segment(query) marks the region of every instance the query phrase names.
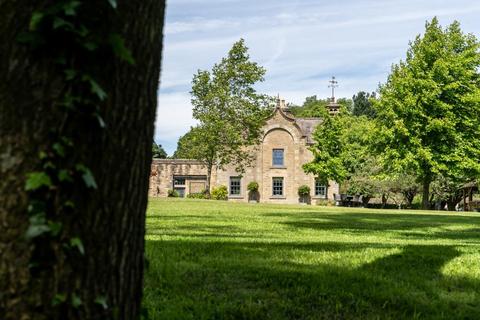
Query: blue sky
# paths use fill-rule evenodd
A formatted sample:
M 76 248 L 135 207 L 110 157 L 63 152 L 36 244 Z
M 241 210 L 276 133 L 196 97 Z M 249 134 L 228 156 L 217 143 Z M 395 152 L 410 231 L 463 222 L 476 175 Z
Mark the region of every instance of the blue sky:
M 156 124 L 155 141 L 161 144 L 170 155 L 174 152 L 178 138 L 189 130 L 195 123 L 192 117 L 189 91 L 193 74 L 199 69 L 209 69 L 224 56 L 235 41 L 243 37 L 250 50 L 251 59 L 259 63 L 267 69 L 265 82 L 257 87 L 260 92 L 275 95 L 279 94 L 289 102 L 301 104 L 306 96 L 316 95 L 323 98 L 329 96 L 328 79 L 334 74 L 339 82 L 336 97 L 350 97 L 358 91 L 375 91 L 380 83 L 384 83 L 392 64 L 404 58 L 409 42 L 418 34 L 423 32 L 425 21 L 437 16 L 444 27 L 455 20 L 460 21 L 463 31 L 480 36 L 480 1 L 470 0 L 346 0 L 340 1 L 282 0 L 172 0 L 167 2 L 166 21 L 164 33 L 164 47 Z

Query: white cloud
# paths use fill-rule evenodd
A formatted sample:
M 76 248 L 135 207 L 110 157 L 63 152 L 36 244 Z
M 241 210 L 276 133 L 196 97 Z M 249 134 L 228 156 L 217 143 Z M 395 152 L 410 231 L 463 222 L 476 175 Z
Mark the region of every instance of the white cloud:
M 170 155 L 174 150 L 179 137 L 187 132 L 191 126 L 195 125 L 195 121 L 192 117 L 192 107 L 190 101 L 190 95 L 185 93 L 172 93 L 168 94 L 163 94 L 159 95 L 157 113 L 155 127 L 155 133 L 154 140 L 162 145 L 166 150 Z

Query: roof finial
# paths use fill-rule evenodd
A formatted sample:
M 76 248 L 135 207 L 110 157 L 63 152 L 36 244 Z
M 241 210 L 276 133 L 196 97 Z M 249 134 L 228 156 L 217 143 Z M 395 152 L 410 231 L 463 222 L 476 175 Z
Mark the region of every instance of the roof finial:
M 335 102 L 335 88 L 338 87 L 338 80 L 337 82 L 335 76 L 332 76 L 331 80 L 328 82 L 330 83 L 328 87 L 330 87 L 332 89 L 332 93 L 331 102 Z

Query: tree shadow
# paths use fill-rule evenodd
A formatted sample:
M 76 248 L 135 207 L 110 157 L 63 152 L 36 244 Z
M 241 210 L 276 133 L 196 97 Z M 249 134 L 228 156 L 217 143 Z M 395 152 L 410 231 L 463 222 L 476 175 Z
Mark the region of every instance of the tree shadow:
M 359 231 L 364 232 L 365 230 L 378 231 L 402 231 L 415 230 L 429 228 L 437 228 L 447 226 L 453 226 L 478 225 L 480 222 L 480 217 L 470 216 L 459 216 L 426 214 L 406 214 L 394 213 L 390 214 L 370 213 L 337 213 L 333 214 L 317 213 L 294 214 L 290 213 L 286 214 L 276 212 L 275 216 L 280 216 L 289 217 L 283 223 L 293 228 L 303 229 L 326 230 L 345 230 L 353 232 Z M 439 237 L 443 236 L 439 233 Z M 473 232 L 468 234 L 473 235 Z
M 147 254 L 150 264 L 145 280 L 145 304 L 154 318 L 185 319 L 407 319 L 417 318 L 438 319 L 474 319 L 480 314 L 479 281 L 470 278 L 452 279 L 444 276 L 441 270 L 446 263 L 461 255 L 454 246 L 438 246 L 412 245 L 401 247 L 380 244 L 327 242 L 318 243 L 216 242 L 192 241 L 159 241 L 147 240 Z M 381 255 L 365 264 L 352 264 L 349 260 L 364 255 L 372 254 L 373 250 Z M 338 258 L 345 257 L 345 263 L 329 264 L 330 256 Z M 305 260 L 300 259 L 303 255 L 309 258 Z M 327 260 L 318 258 L 327 255 Z

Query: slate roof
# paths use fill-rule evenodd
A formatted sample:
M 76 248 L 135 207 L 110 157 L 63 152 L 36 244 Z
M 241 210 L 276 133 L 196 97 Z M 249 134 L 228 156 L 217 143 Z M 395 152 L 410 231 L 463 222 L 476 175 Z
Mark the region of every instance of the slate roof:
M 324 121 L 320 118 L 295 118 L 296 123 L 300 128 L 304 136 L 306 136 L 307 143 L 311 144 L 312 143 L 314 142 L 312 136 L 313 133 L 316 127 Z

